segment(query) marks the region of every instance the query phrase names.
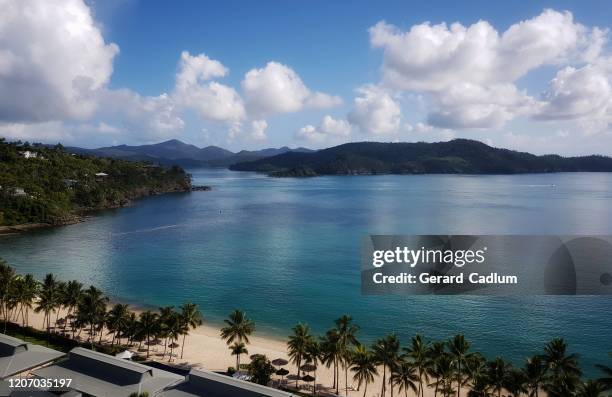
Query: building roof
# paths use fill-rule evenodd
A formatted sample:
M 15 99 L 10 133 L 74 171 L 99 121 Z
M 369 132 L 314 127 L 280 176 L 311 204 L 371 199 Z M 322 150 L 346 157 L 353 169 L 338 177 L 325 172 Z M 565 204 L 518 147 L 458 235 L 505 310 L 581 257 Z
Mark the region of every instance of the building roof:
M 64 353 L 38 345 L 28 343 L 22 340 L 4 334 L 0 334 L 0 379 L 4 379 L 13 375 L 18 374 L 53 361 L 63 356 Z
M 184 380 L 182 376 L 137 363 L 124 360 L 112 356 L 82 348 L 75 348 L 70 351 L 68 359 L 54 365 L 33 371 L 34 376 L 41 378 L 68 378 L 73 379 L 70 388 L 83 393 L 103 397 L 126 397 L 135 392 L 147 392 L 152 395 L 167 387 Z
M 257 384 L 236 379 L 228 376 L 207 371 L 192 369 L 184 382 L 174 386 L 160 393 L 159 396 L 166 397 L 192 397 L 196 396 L 207 397 L 291 397 L 295 395 Z

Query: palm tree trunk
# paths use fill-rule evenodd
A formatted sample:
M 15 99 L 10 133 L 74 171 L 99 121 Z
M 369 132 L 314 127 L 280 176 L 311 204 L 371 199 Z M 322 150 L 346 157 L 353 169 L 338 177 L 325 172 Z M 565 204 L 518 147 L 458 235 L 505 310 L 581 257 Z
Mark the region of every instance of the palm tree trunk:
M 186 334 L 187 333 L 183 334 L 183 339 L 181 347 L 181 359 L 183 358 L 183 354 L 185 342 Z
M 363 397 L 366 397 L 368 382 L 366 379 L 365 385 Z
M 386 386 L 386 365 L 383 364 L 383 379 L 381 389 L 381 394 L 383 397 L 385 396 Z
M 348 396 L 348 364 L 347 366 L 345 362 L 344 370 L 345 368 L 345 395 Z

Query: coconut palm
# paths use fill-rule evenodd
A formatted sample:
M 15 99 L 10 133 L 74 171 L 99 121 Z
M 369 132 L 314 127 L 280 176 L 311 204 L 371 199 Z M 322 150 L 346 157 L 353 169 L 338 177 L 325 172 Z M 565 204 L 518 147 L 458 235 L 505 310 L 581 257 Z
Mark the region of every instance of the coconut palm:
M 38 299 L 39 298 L 37 306 L 34 311 L 38 313 L 42 311 L 44 313 L 43 322 L 48 334 L 50 333 L 51 321 L 51 314 L 56 307 L 59 297 L 57 291 L 57 282 L 53 274 L 47 274 L 42 284 Z
M 501 397 L 501 392 L 504 387 L 507 375 L 508 368 L 508 364 L 500 357 L 496 357 L 493 361 L 489 362 L 487 370 L 488 379 L 494 392 L 496 392 L 498 397 Z
M 567 345 L 562 338 L 556 338 L 545 345 L 543 359 L 548 371 L 548 375 L 543 388 L 548 392 L 550 397 L 557 395 L 568 395 L 574 392 L 578 385 L 581 374 L 578 364 L 578 356 L 575 354 L 567 354 Z
M 417 393 L 417 383 L 421 381 L 418 375 L 418 370 L 414 363 L 405 360 L 401 360 L 398 364 L 394 366 L 390 376 L 390 382 L 394 385 L 398 386 L 399 392 L 404 391 L 405 397 L 409 396 L 408 395 L 408 390 L 412 390 Z
M 112 332 L 111 346 L 113 346 L 115 342 L 115 339 L 119 338 L 120 343 L 121 330 L 126 328 L 125 327 L 128 319 L 129 307 L 127 304 L 115 304 L 108 313 L 106 320 L 106 327 L 110 334 Z
M 458 334 L 453 337 L 448 343 L 449 352 L 453 358 L 455 366 L 455 372 L 457 384 L 457 397 L 461 397 L 461 387 L 463 383 L 463 374 L 465 366 L 466 361 L 469 356 L 469 351 L 470 345 L 468 341 L 466 341 L 464 335 Z
M 321 346 L 316 338 L 312 338 L 310 342 L 306 348 L 306 353 L 304 357 L 307 363 L 311 364 L 314 368 L 313 375 L 313 395 L 316 395 L 316 381 L 318 364 L 321 358 L 322 353 L 321 352 Z
M 577 390 L 576 397 L 600 397 L 606 389 L 600 382 L 596 380 L 588 380 L 587 382 L 580 384 Z
M 329 369 L 333 364 L 333 386 L 336 390 L 336 394 L 339 394 L 339 388 L 338 375 L 339 367 L 338 363 L 341 358 L 341 353 L 339 345 L 339 337 L 336 329 L 330 329 L 321 339 L 322 361 Z
M 170 328 L 175 315 L 174 306 L 167 306 L 159 308 L 158 326 L 158 331 L 157 336 L 164 339 L 164 350 L 162 356 L 162 361 L 165 356 L 167 351 L 168 341 L 170 334 Z
M 433 383 L 434 387 L 434 396 L 437 397 L 438 389 L 438 384 L 440 377 L 439 369 L 437 363 L 441 356 L 445 354 L 446 344 L 445 342 L 435 341 L 428 346 L 427 355 L 428 361 L 427 372 L 428 376 L 435 379 Z
M 239 371 L 240 369 L 240 356 L 243 354 L 248 354 L 248 350 L 246 349 L 246 345 L 242 342 L 234 342 L 233 344 L 229 346 L 229 349 L 232 355 L 236 356 L 236 370 Z
M 81 324 L 90 326 L 90 340 L 92 350 L 94 345 L 94 340 L 95 330 L 103 328 L 104 323 L 106 316 L 106 306 L 108 302 L 108 298 L 103 295 L 102 291 L 91 285 L 84 293 L 77 307 L 77 321 Z
M 429 381 L 428 377 L 427 368 L 429 364 L 429 360 L 428 351 L 429 347 L 420 334 L 418 334 L 411 338 L 411 346 L 403 348 L 405 353 L 404 357 L 410 361 L 416 369 L 418 376 L 418 381 L 419 383 L 417 395 L 424 395 L 423 377 L 427 383 Z
M 400 344 L 399 340 L 395 334 L 390 334 L 377 340 L 372 348 L 377 364 L 383 366 L 383 376 L 381 390 L 381 395 L 384 397 L 386 392 L 387 372 L 387 367 L 390 371 L 394 368 L 398 361 L 398 353 L 400 348 Z
M 526 360 L 525 366 L 523 370 L 525 377 L 525 381 L 528 394 L 529 392 L 529 397 L 538 397 L 538 393 L 544 382 L 546 378 L 546 368 L 541 356 L 534 356 Z
M 16 282 L 15 295 L 16 299 L 20 307 L 19 313 L 21 316 L 23 326 L 27 327 L 29 323 L 29 310 L 33 308 L 33 302 L 38 294 L 39 284 L 30 273 L 24 276 L 19 278 L 17 284 Z
M 249 343 L 249 336 L 255 331 L 255 325 L 253 321 L 248 318 L 245 312 L 239 310 L 235 310 L 224 321 L 227 325 L 221 329 L 221 337 L 226 340 L 228 345 L 235 341 L 239 342 Z
M 350 361 L 350 355 L 353 346 L 357 345 L 356 335 L 359 329 L 359 327 L 353 324 L 352 316 L 344 315 L 334 321 L 335 323 L 337 332 L 341 361 L 343 365 L 345 373 L 345 395 L 348 395 L 348 369 Z
M 183 354 L 185 342 L 185 339 L 188 334 L 190 329 L 194 329 L 199 326 L 203 324 L 203 317 L 197 305 L 193 303 L 187 303 L 182 305 L 180 314 L 183 327 L 183 334 L 182 332 L 183 340 L 181 346 L 181 359 L 183 358 Z
M 14 269 L 9 266 L 4 260 L 0 260 L 0 311 L 4 318 L 4 332 L 6 333 L 7 326 L 10 316 L 10 304 L 12 288 L 15 281 L 15 273 Z
M 527 393 L 527 380 L 523 371 L 519 369 L 509 366 L 504 384 L 504 388 L 515 397 L 519 397 L 523 393 Z
M 612 367 L 597 364 L 596 367 L 606 375 L 598 380 L 602 385 L 606 391 L 612 390 Z M 610 357 L 612 357 L 612 353 L 610 353 Z
M 376 366 L 376 360 L 372 352 L 368 350 L 366 346 L 359 344 L 354 349 L 351 356 L 351 365 L 350 370 L 354 373 L 353 378 L 354 381 L 358 382 L 358 390 L 363 383 L 365 385 L 364 392 L 364 397 L 366 396 L 368 384 L 374 382 L 374 377 L 378 375 L 378 372 Z
M 67 308 L 67 312 L 66 316 L 67 320 L 74 312 L 82 296 L 83 292 L 83 284 L 75 280 L 73 280 L 68 282 L 63 290 L 63 293 L 61 298 L 63 306 Z
M 314 339 L 310 333 L 310 329 L 307 324 L 298 323 L 292 330 L 293 334 L 289 336 L 289 339 L 287 343 L 288 352 L 289 356 L 298 369 L 298 376 L 296 379 L 296 389 L 298 386 L 300 368 L 302 361 L 306 356 L 308 351 L 308 346 L 313 343 Z
M 159 318 L 158 314 L 154 313 L 149 310 L 140 313 L 139 322 L 140 331 L 145 337 L 147 348 L 147 352 L 146 357 L 149 358 L 150 352 L 151 337 L 156 335 L 158 331 L 159 327 L 158 318 Z

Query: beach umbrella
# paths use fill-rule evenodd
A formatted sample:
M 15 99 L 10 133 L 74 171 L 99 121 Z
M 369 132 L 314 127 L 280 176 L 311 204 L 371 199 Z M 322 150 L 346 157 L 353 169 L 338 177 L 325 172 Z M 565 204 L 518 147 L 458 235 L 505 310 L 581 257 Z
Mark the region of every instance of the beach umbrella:
M 178 343 L 174 342 L 173 342 L 169 345 L 168 346 L 168 347 L 173 349 L 181 346 Z
M 278 358 L 272 361 L 272 363 L 273 365 L 281 367 L 287 365 L 288 363 L 288 361 L 284 359 L 280 358 Z
M 310 375 L 307 375 L 302 378 L 303 381 L 309 383 L 307 382 L 312 382 L 316 379 L 314 377 Z
M 312 364 L 310 364 L 308 363 L 301 366 L 300 369 L 301 370 L 305 372 L 311 372 L 315 370 L 317 368 Z
M 281 376 L 281 383 L 285 382 L 284 381 L 284 377 L 289 374 L 289 372 L 288 370 L 284 368 L 281 368 L 276 371 L 276 375 Z

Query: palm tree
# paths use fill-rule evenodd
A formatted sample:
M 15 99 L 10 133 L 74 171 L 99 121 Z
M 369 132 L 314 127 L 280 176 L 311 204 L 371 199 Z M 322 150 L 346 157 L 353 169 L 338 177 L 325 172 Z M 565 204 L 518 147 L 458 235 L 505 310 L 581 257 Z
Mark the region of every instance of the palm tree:
M 544 385 L 545 390 L 548 392 L 550 397 L 558 395 L 567 395 L 573 393 L 578 385 L 581 374 L 578 364 L 578 356 L 575 354 L 567 354 L 567 345 L 562 338 L 555 338 L 545 346 L 544 351 L 543 359 L 548 371 L 547 379 Z
M 58 299 L 57 289 L 57 282 L 53 274 L 47 274 L 42 284 L 42 287 L 40 291 L 38 304 L 34 311 L 38 313 L 42 311 L 44 313 L 43 322 L 48 334 L 50 333 L 51 321 L 50 323 L 51 314 L 56 307 Z
M 245 312 L 237 310 L 234 310 L 224 322 L 228 326 L 221 328 L 221 337 L 226 340 L 228 345 L 235 341 L 239 342 L 249 343 L 249 336 L 255 331 L 255 323 L 247 317 Z
M 357 345 L 356 335 L 359 329 L 359 327 L 353 324 L 352 316 L 344 315 L 335 320 L 338 339 L 339 350 L 345 373 L 345 395 L 348 395 L 348 370 L 351 350 L 351 346 Z
M 359 344 L 355 348 L 351 356 L 351 371 L 354 373 L 353 380 L 358 382 L 358 390 L 362 384 L 365 384 L 364 393 L 364 397 L 366 396 L 368 384 L 374 382 L 374 377 L 378 375 L 376 364 L 376 360 L 372 352 L 367 349 L 364 345 Z
M 313 338 L 310 333 L 310 329 L 308 325 L 299 323 L 292 329 L 293 334 L 289 336 L 289 339 L 287 343 L 288 353 L 290 358 L 297 368 L 296 389 L 298 386 L 301 362 L 307 354 L 309 344 L 313 343 Z
M 321 359 L 328 369 L 333 365 L 333 386 L 336 390 L 336 394 L 339 394 L 338 371 L 339 367 L 338 363 L 341 358 L 341 354 L 338 341 L 339 339 L 338 333 L 336 329 L 329 329 L 321 339 L 322 358 Z
M 400 348 L 400 344 L 399 340 L 395 334 L 390 334 L 377 340 L 373 346 L 372 349 L 376 358 L 377 364 L 383 366 L 383 377 L 381 389 L 381 395 L 385 397 L 387 377 L 386 376 L 387 372 L 386 371 L 388 367 L 390 372 L 396 365 L 398 360 L 398 353 Z
M 162 356 L 162 361 L 165 356 L 167 349 L 171 323 L 172 323 L 175 312 L 173 306 L 168 306 L 159 308 L 158 327 L 158 336 L 164 339 L 164 350 Z
M 147 348 L 147 353 L 146 357 L 149 358 L 150 354 L 150 349 L 151 337 L 157 334 L 159 324 L 158 323 L 158 314 L 154 313 L 149 310 L 140 313 L 139 319 L 139 323 L 141 331 L 145 336 Z
M 115 304 L 108 313 L 106 320 L 106 327 L 109 332 L 113 334 L 111 341 L 111 346 L 113 346 L 116 338 L 119 337 L 119 343 L 121 335 L 120 331 L 125 328 L 127 322 L 129 310 L 129 306 L 126 304 Z
M 400 393 L 403 389 L 406 397 L 408 396 L 408 390 L 410 389 L 417 393 L 417 380 L 420 384 L 421 380 L 418 375 L 416 365 L 415 367 L 414 363 L 402 360 L 393 369 L 390 376 L 390 380 L 392 384 L 398 386 Z
M 443 352 L 438 358 L 435 363 L 435 373 L 438 380 L 437 380 L 435 384 L 436 390 L 441 391 L 442 395 L 446 397 L 454 394 L 454 390 L 452 386 L 453 378 L 455 371 L 456 367 L 452 356 L 448 352 Z
M 465 367 L 467 379 L 471 380 L 471 389 L 468 393 L 468 397 L 486 397 L 490 395 L 489 390 L 491 385 L 489 376 L 488 375 L 489 369 L 486 358 L 479 353 L 475 353 L 468 356 Z
M 596 367 L 605 374 L 605 376 L 601 378 L 597 379 L 602 385 L 606 391 L 612 390 L 612 367 L 597 364 Z M 610 357 L 612 357 L 612 353 L 609 353 Z
M 409 359 L 412 362 L 418 373 L 419 383 L 417 395 L 424 395 L 423 377 L 427 383 L 429 381 L 427 371 L 429 361 L 428 352 L 429 347 L 420 334 L 418 334 L 411 338 L 411 347 L 406 347 L 403 349 L 405 353 L 405 358 Z
M 63 306 L 67 308 L 67 312 L 66 319 L 70 318 L 77 306 L 82 296 L 83 292 L 83 286 L 79 281 L 73 280 L 67 283 L 63 291 L 62 302 Z
M 4 260 L 0 260 L 0 311 L 3 315 L 4 319 L 4 331 L 6 334 L 7 326 L 7 322 L 9 321 L 10 313 L 10 306 L 9 304 L 11 296 L 11 291 L 13 287 L 15 280 L 15 272 L 13 268 L 8 265 Z
M 527 393 L 527 386 L 526 388 L 527 380 L 525 374 L 522 370 L 509 366 L 506 377 L 505 384 L 505 389 L 515 397 L 519 397 L 523 393 Z
M 16 284 L 15 295 L 17 301 L 20 307 L 20 312 L 23 326 L 27 327 L 29 322 L 29 311 L 32 307 L 33 302 L 38 294 L 39 284 L 30 273 L 24 276 L 19 278 Z
M 234 342 L 233 344 L 229 346 L 230 352 L 231 350 L 231 355 L 235 355 L 236 357 L 236 371 L 240 371 L 240 355 L 244 354 L 248 354 L 248 350 L 246 349 L 246 345 L 242 342 Z
M 435 378 L 433 384 L 435 388 L 434 391 L 434 396 L 437 397 L 438 389 L 438 384 L 440 376 L 439 369 L 437 364 L 441 356 L 445 353 L 446 343 L 437 341 L 430 344 L 427 351 L 427 356 L 428 360 L 427 371 L 428 376 Z
M 100 329 L 100 332 L 106 317 L 106 307 L 108 300 L 108 298 L 104 296 L 100 290 L 93 286 L 90 286 L 84 293 L 77 307 L 77 321 L 82 324 L 87 324 L 90 328 L 90 340 L 92 350 L 94 345 L 94 337 L 96 329 Z
M 578 388 L 576 395 L 576 397 L 600 397 L 604 391 L 606 391 L 605 387 L 598 381 L 594 380 L 589 380 L 586 382 L 581 384 Z
M 508 368 L 508 364 L 500 357 L 496 357 L 496 359 L 488 363 L 488 368 L 487 373 L 489 381 L 494 392 L 497 392 L 498 397 L 501 397 L 501 392 L 504 387 L 506 379 Z
M 185 339 L 188 333 L 190 328 L 194 329 L 198 326 L 202 325 L 203 321 L 203 317 L 196 304 L 192 303 L 187 303 L 181 306 L 181 319 L 183 327 L 183 334 L 182 332 L 183 340 L 181 346 L 181 359 L 183 358 L 183 354 L 185 342 Z
M 313 395 L 316 395 L 316 379 L 318 364 L 322 355 L 321 350 L 321 346 L 319 342 L 318 342 L 316 338 L 312 338 L 310 342 L 307 346 L 304 358 L 305 358 L 306 362 L 312 364 L 314 368 L 313 376 Z
M 453 358 L 456 368 L 457 393 L 457 397 L 460 397 L 461 393 L 461 388 L 463 381 L 463 377 L 464 365 L 469 355 L 469 351 L 470 345 L 465 339 L 464 335 L 459 334 L 449 341 L 448 345 L 450 353 Z
M 525 376 L 526 386 L 528 390 L 529 397 L 537 397 L 540 389 L 545 380 L 546 374 L 546 368 L 542 360 L 541 356 L 534 356 L 526 360 L 525 366 L 523 370 Z

